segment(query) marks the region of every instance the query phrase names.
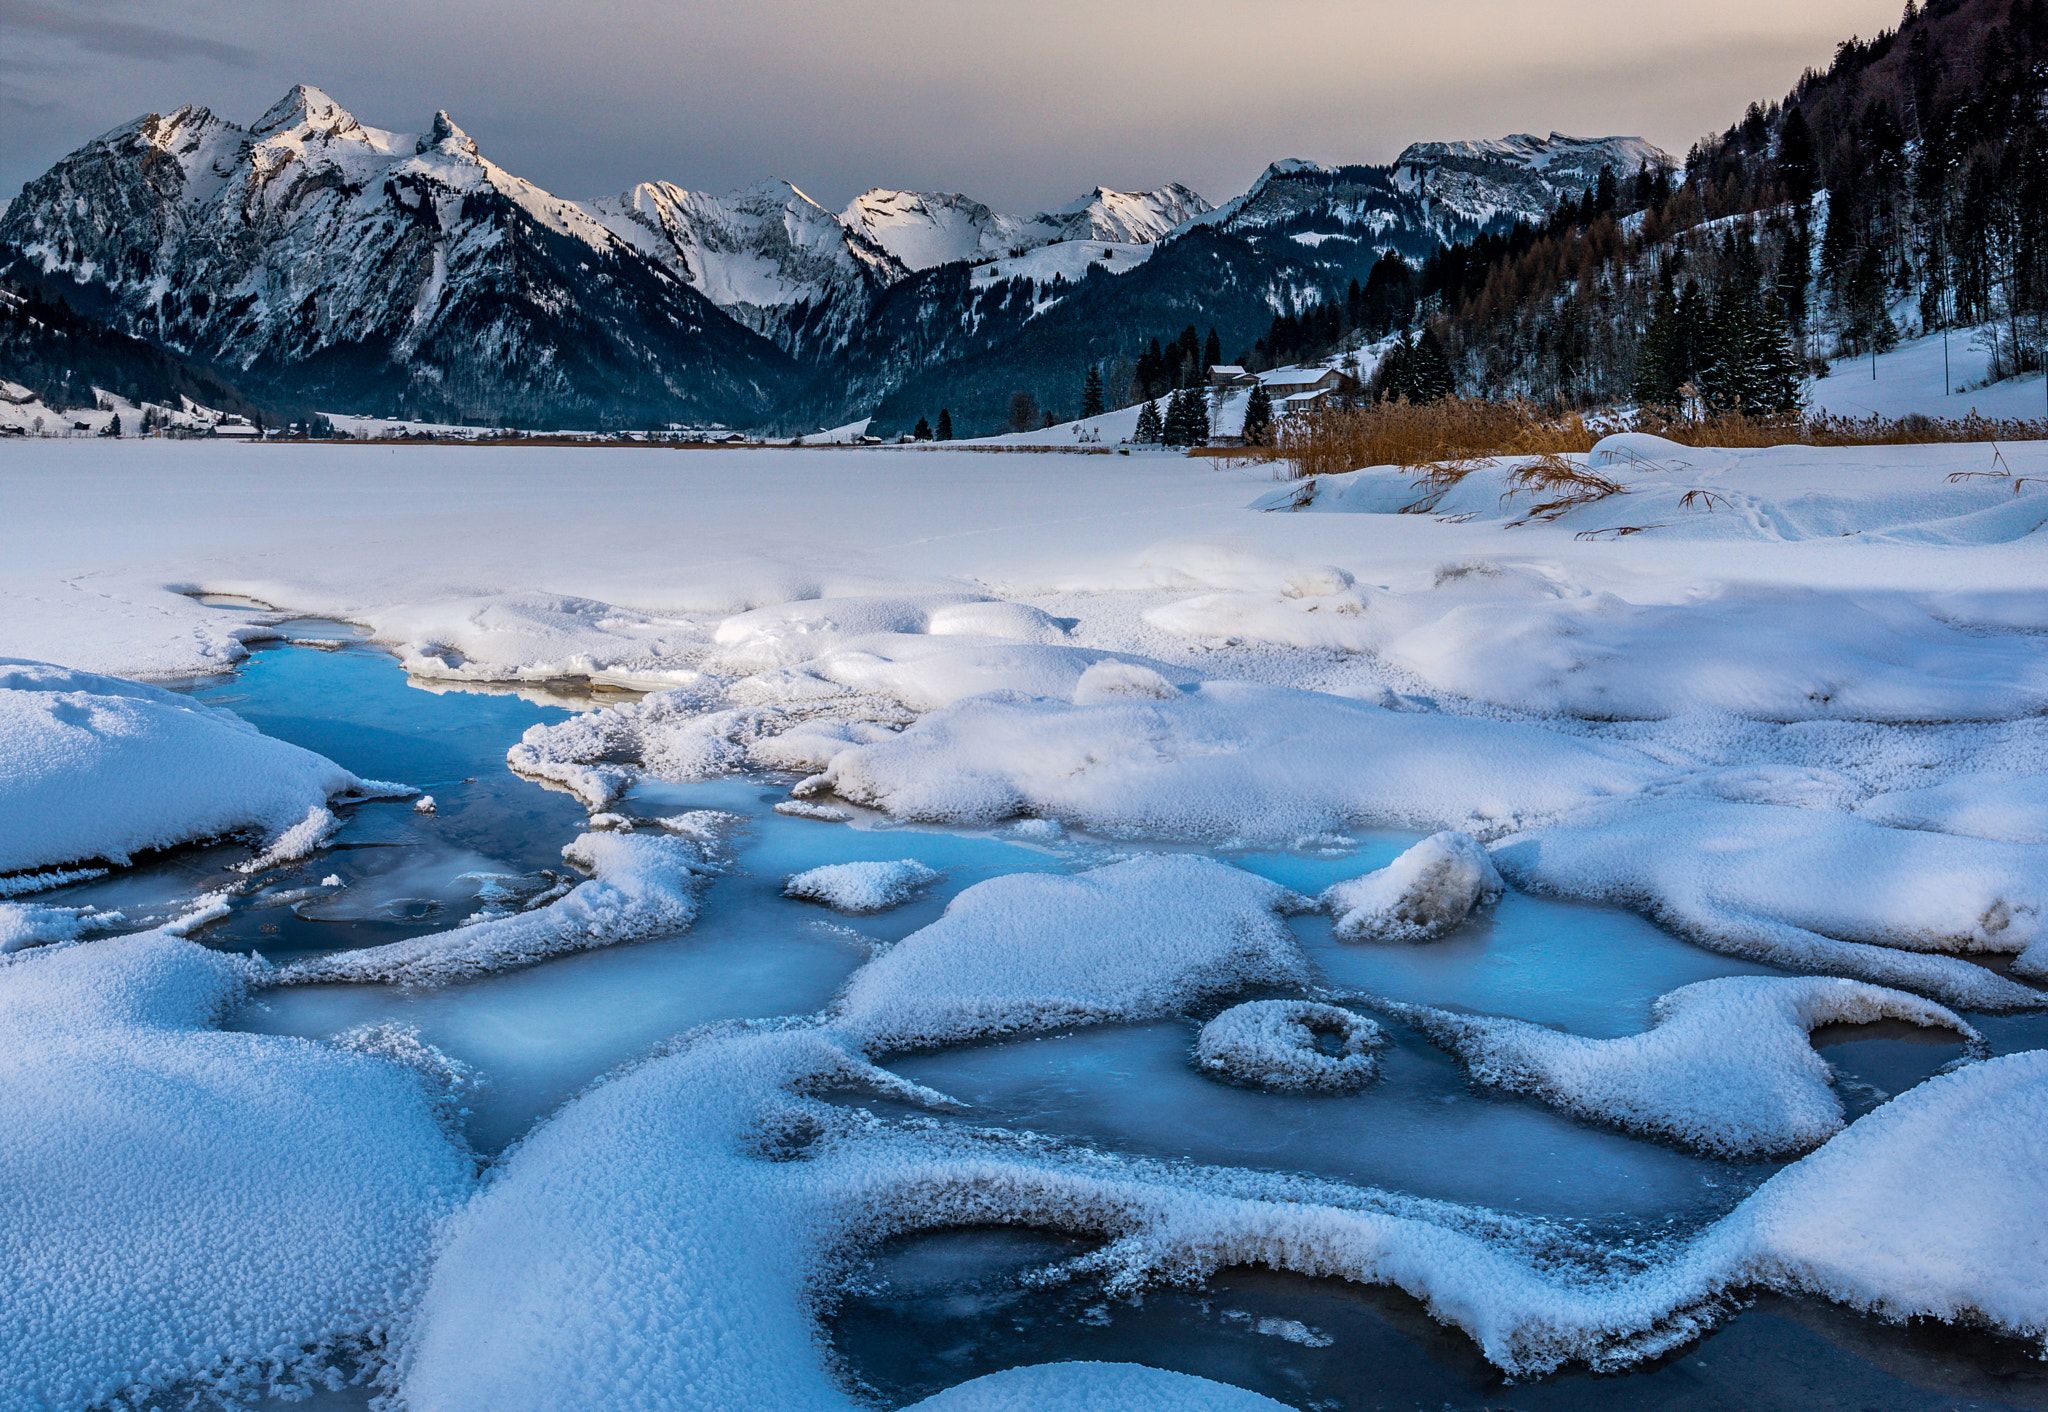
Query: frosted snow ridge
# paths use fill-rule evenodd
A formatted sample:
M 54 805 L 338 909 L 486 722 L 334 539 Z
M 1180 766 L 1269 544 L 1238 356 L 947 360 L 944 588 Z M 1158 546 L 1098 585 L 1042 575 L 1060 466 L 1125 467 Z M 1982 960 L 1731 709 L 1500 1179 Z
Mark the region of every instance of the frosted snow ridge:
M 913 859 L 892 861 L 856 862 L 822 866 L 787 878 L 784 887 L 786 896 L 819 902 L 845 913 L 873 913 L 888 910 L 909 900 L 940 877 L 936 871 Z
M 1229 1264 L 1257 1264 L 1402 1288 L 1470 1337 L 1497 1367 L 1529 1375 L 1575 1360 L 1614 1369 L 1686 1342 L 1712 1323 L 1717 1301 L 1752 1286 L 1810 1293 L 1893 1317 L 1963 1318 L 2030 1339 L 2048 1333 L 2048 1300 L 2031 1253 L 2048 1232 L 2031 1180 L 2048 1154 L 2048 1054 L 2032 1053 L 1975 1064 L 1912 1089 L 1769 1182 L 1703 1235 L 1639 1265 L 1584 1264 L 1555 1227 L 1435 1203 L 1290 1178 L 1183 1168 L 1066 1150 L 1040 1155 L 1026 1141 L 913 1126 L 896 1128 L 798 1093 L 854 1077 L 829 1031 L 798 1028 L 733 1035 L 728 1026 L 589 1092 L 515 1151 L 497 1180 L 456 1219 L 424 1301 L 403 1387 L 417 1410 L 655 1408 L 658 1388 L 686 1385 L 735 1412 L 796 1406 L 851 1410 L 816 1344 L 812 1294 L 842 1252 L 891 1234 L 955 1225 L 1022 1223 L 1102 1236 L 1108 1243 L 1068 1266 L 1128 1293 L 1155 1282 L 1196 1283 Z M 1970 1203 L 1948 1203 L 1949 1153 L 1981 1153 Z M 481 1365 L 472 1352 L 514 1310 L 527 1334 Z M 656 1317 L 678 1308 L 717 1308 L 718 1322 Z M 646 1331 L 629 1345 L 615 1336 L 622 1325 Z
M 1976 1059 L 1989 1053 L 1983 1036 L 1953 1011 L 1913 995 L 1844 979 L 1729 977 L 1697 982 L 1661 996 L 1652 1007 L 1652 1027 L 1640 1034 L 1614 1039 L 1584 1038 L 1520 1020 L 1454 1013 L 1418 1005 L 1372 999 L 1373 1007 L 1404 1020 L 1462 1059 L 1477 1082 L 1536 1096 L 1578 1116 L 1734 1159 L 1763 1158 L 1809 1150 L 1842 1130 L 1845 1121 L 1830 1067 L 1808 1042 L 1811 1030 L 1827 1024 L 1865 1024 L 1888 1019 L 1953 1030 Z
M 84 1407 L 171 1384 L 291 1386 L 343 1352 L 392 1339 L 420 1289 L 437 1229 L 473 1188 L 469 1153 L 448 1135 L 429 1094 L 409 1070 L 347 1047 L 213 1029 L 256 977 L 251 963 L 155 931 L 77 946 L 32 949 L 0 960 L 0 1169 L 8 1173 L 8 1199 L 0 1205 L 0 1259 L 9 1271 L 0 1330 L 0 1408 Z
M 715 872 L 707 845 L 683 834 L 585 833 L 561 850 L 565 859 L 589 870 L 593 877 L 536 910 L 484 919 L 452 930 L 294 963 L 277 969 L 271 983 L 283 985 L 370 982 L 428 987 L 445 985 L 533 963 L 565 953 L 645 939 L 686 929 L 695 921 L 704 885 Z M 706 824 L 731 818 L 707 812 Z
M 1202 1027 L 1193 1051 L 1197 1067 L 1217 1076 L 1280 1091 L 1345 1091 L 1367 1086 L 1379 1076 L 1378 1051 L 1388 1043 L 1380 1027 L 1371 1020 L 1335 1005 L 1301 1001 L 1273 1000 L 1242 1003 L 1222 1013 Z M 1317 1038 L 1327 1035 L 1334 1041 L 1336 1053 L 1324 1052 Z
M 1320 899 L 1334 919 L 1334 934 L 1345 939 L 1419 942 L 1435 939 L 1465 920 L 1474 907 L 1498 902 L 1505 885 L 1486 851 L 1467 834 L 1445 830 L 1408 848 L 1390 866 L 1328 888 Z
M 382 795 L 398 788 L 364 781 L 315 753 L 259 734 L 229 712 L 215 710 L 161 688 L 14 658 L 0 658 L 0 874 L 99 860 L 124 864 L 136 853 L 252 830 L 272 840 L 271 851 L 297 849 L 332 818 L 325 808 L 332 800 Z
M 873 1053 L 1175 1012 L 1204 998 L 1254 985 L 1299 986 L 1307 980 L 1307 961 L 1277 913 L 1304 908 L 1303 899 L 1276 884 L 1207 858 L 1152 854 L 1072 876 L 1034 873 L 1007 874 L 978 884 L 957 895 L 939 920 L 904 939 L 854 974 L 827 1019 Z

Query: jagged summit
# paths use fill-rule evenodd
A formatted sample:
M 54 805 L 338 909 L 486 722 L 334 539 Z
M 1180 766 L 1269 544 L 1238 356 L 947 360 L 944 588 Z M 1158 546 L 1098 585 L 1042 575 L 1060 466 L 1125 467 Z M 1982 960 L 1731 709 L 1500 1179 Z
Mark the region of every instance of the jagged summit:
M 452 120 L 446 110 L 437 110 L 429 130 L 420 137 L 415 149 L 420 155 L 432 150 L 452 156 L 482 161 L 480 151 L 474 140 Z
M 261 138 L 285 131 L 302 128 L 331 134 L 345 132 L 360 127 L 358 120 L 319 88 L 302 83 L 295 85 L 247 129 L 252 137 Z

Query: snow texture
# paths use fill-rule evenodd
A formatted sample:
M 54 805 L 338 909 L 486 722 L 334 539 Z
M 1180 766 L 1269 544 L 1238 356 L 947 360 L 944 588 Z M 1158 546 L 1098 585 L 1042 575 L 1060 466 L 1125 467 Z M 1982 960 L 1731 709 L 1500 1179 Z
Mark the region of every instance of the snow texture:
M 1304 1001 L 1273 1000 L 1246 1002 L 1223 1012 L 1203 1027 L 1194 1048 L 1195 1062 L 1204 1071 L 1239 1082 L 1282 1091 L 1346 1091 L 1364 1087 L 1379 1076 L 1378 1050 L 1387 1044 L 1382 1030 L 1371 1020 L 1338 1006 Z M 1316 1043 L 1320 1035 L 1330 1036 L 1336 1043 L 1336 1053 L 1326 1052 Z
M 1999 1010 L 2042 1006 L 2048 995 L 1946 953 L 2015 954 L 2014 973 L 2031 978 L 2048 978 L 2048 848 L 1879 826 L 1825 810 L 1692 798 L 1672 798 L 1586 811 L 1565 825 L 1524 832 L 1494 849 L 1493 860 L 1520 887 L 1635 906 L 1671 929 L 1718 950 L 1800 970 L 1840 973 L 1921 992 L 1966 1009 Z
M 1306 980 L 1306 961 L 1275 909 L 1299 906 L 1301 899 L 1278 885 L 1213 860 L 1182 855 L 1151 855 L 1073 876 L 1024 873 L 993 878 L 959 893 L 940 920 L 906 938 L 855 974 L 834 1009 L 831 1021 L 873 1051 L 935 1046 L 998 1034 L 1015 1034 L 1168 1013 L 1253 984 L 1296 985 Z
M 252 964 L 158 932 L 32 951 L 0 961 L 0 1162 L 8 1194 L 0 1206 L 0 1258 L 8 1272 L 0 1330 L 0 1407 L 12 1412 L 91 1405 L 174 1383 L 288 1385 L 340 1348 L 393 1335 L 417 1295 L 436 1229 L 471 1189 L 471 1160 L 438 1122 L 431 1097 L 412 1073 L 383 1059 L 299 1040 L 212 1029 L 254 979 Z
M 1063 1412 L 1279 1412 L 1287 1405 L 1248 1391 L 1190 1375 L 1138 1365 L 1078 1361 L 1013 1368 L 971 1380 L 912 1405 L 905 1412 Z
M 1579 1036 L 1518 1020 L 1447 1012 L 1430 1007 L 1374 1001 L 1377 1007 L 1413 1025 L 1462 1059 L 1478 1082 L 1539 1097 L 1575 1115 L 1730 1158 L 1763 1159 L 1807 1150 L 1835 1135 L 1844 1125 L 1843 1107 L 1832 1091 L 1833 1071 L 1808 1040 L 1819 1026 L 1894 1020 L 1955 1031 L 1976 1058 L 1986 1054 L 1984 1037 L 1954 1012 L 1913 995 L 1838 978 L 1725 977 L 1699 982 L 1662 995 L 1652 1007 L 1652 1028 L 1636 1035 L 1607 1039 Z
M 561 954 L 681 932 L 695 921 L 704 885 L 713 872 L 708 844 L 686 835 L 601 832 L 583 834 L 562 850 L 564 858 L 592 873 L 591 878 L 536 910 L 493 917 L 451 930 L 294 963 L 279 970 L 273 982 L 286 985 L 373 982 L 428 987 L 445 985 L 527 965 Z M 708 814 L 707 827 L 728 817 Z
M 1408 848 L 1387 867 L 1332 886 L 1322 895 L 1321 902 L 1334 919 L 1334 933 L 1343 939 L 1418 942 L 1436 939 L 1463 921 L 1475 907 L 1499 901 L 1505 885 L 1486 851 L 1467 834 L 1445 830 Z
M 1206 682 L 1167 701 L 1144 697 L 1081 707 L 1053 701 L 975 698 L 933 713 L 887 739 L 843 747 L 799 793 L 828 791 L 905 819 L 983 825 L 1028 812 L 1108 834 L 1285 842 L 1363 825 L 1446 828 L 1493 836 L 1649 784 L 1669 772 L 1631 748 L 1578 740 L 1532 726 L 1389 710 L 1354 700 L 1239 682 Z
M 821 866 L 792 876 L 784 882 L 786 896 L 819 902 L 845 913 L 873 913 L 888 910 L 910 900 L 939 877 L 936 871 L 913 859 L 890 861 L 863 861 Z
M 270 837 L 279 862 L 331 822 L 327 802 L 389 789 L 362 780 L 315 753 L 261 735 L 238 718 L 155 687 L 18 659 L 0 658 L 0 873 L 99 859 L 125 865 L 132 854 L 248 830 Z
M 730 1412 L 798 1407 L 844 1412 L 853 1405 L 823 1367 L 812 1295 L 848 1250 L 895 1233 L 976 1223 L 1049 1226 L 1108 1238 L 1071 1266 L 1128 1293 L 1160 1280 L 1191 1283 L 1233 1264 L 1263 1263 L 1312 1275 L 1396 1286 L 1469 1335 L 1497 1367 L 1528 1376 L 1576 1358 L 1612 1370 L 1681 1345 L 1712 1325 L 1718 1301 L 1748 1287 L 1804 1291 L 1893 1317 L 1963 1318 L 2036 1340 L 2048 1331 L 2048 1290 L 2037 1277 L 2048 1221 L 2034 1195 L 2048 1148 L 2048 1054 L 2035 1052 L 1971 1066 L 1914 1088 L 1773 1179 L 1701 1237 L 1630 1267 L 1585 1267 L 1566 1233 L 1540 1223 L 1291 1178 L 1194 1170 L 899 1127 L 801 1095 L 807 1089 L 892 1081 L 848 1056 L 827 1030 L 721 1026 L 583 1095 L 508 1157 L 497 1180 L 455 1220 L 422 1307 L 402 1392 L 415 1412 L 653 1409 L 677 1385 Z M 1956 1153 L 1972 1153 L 1971 1201 L 1953 1201 Z M 717 1310 L 717 1318 L 675 1317 L 675 1310 Z

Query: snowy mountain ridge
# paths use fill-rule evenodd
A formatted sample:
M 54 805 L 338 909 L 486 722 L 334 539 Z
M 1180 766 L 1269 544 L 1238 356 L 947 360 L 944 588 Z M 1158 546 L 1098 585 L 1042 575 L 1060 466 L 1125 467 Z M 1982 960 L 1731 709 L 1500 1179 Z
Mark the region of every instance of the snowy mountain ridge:
M 246 128 L 196 106 L 145 116 L 95 139 L 28 185 L 0 223 L 0 239 L 24 270 L 120 330 L 290 392 L 365 406 L 498 420 L 616 416 L 627 408 L 723 419 L 758 418 L 795 373 L 786 361 L 583 209 L 493 165 L 444 111 L 417 136 L 366 127 L 322 91 L 300 84 Z

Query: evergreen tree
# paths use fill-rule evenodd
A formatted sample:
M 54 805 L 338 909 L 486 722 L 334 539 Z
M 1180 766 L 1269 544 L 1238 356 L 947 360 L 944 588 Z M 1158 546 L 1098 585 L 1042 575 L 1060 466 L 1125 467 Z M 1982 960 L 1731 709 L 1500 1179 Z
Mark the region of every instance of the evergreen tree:
M 922 442 L 933 440 L 931 426 L 925 418 L 920 417 L 913 430 L 913 439 Z
M 1217 330 L 1212 327 L 1208 333 L 1203 352 L 1203 365 L 1205 373 L 1207 368 L 1221 364 L 1223 360 L 1221 343 Z
M 1412 400 L 1411 366 L 1414 352 L 1414 336 L 1412 331 L 1406 331 L 1387 351 L 1376 368 L 1369 391 L 1375 400 L 1396 401 L 1406 398 Z
M 1162 441 L 1163 431 L 1161 418 L 1157 402 L 1148 399 L 1141 407 L 1133 437 L 1136 442 L 1147 444 L 1154 444 Z
M 1649 323 L 1639 345 L 1637 372 L 1632 394 L 1638 404 L 1645 407 L 1676 408 L 1680 400 L 1679 388 L 1688 380 L 1690 370 L 1683 366 L 1683 338 L 1679 323 L 1679 305 L 1667 279 L 1655 299 Z
M 102 437 L 119 438 L 122 434 L 122 426 L 120 417 L 117 412 L 100 434 Z
M 1198 388 L 1185 388 L 1175 393 L 1169 401 L 1162 429 L 1162 441 L 1169 446 L 1191 446 L 1207 444 L 1209 435 L 1208 413 L 1204 395 Z
M 1249 395 L 1243 423 L 1243 439 L 1247 445 L 1264 445 L 1270 437 L 1273 427 L 1273 406 L 1271 396 L 1263 382 L 1255 383 Z
M 1104 387 L 1103 379 L 1098 365 L 1091 364 L 1085 376 L 1082 390 L 1080 415 L 1083 419 L 1101 415 L 1105 410 Z
M 953 439 L 954 433 L 949 410 L 942 408 L 936 427 L 936 441 L 949 441 Z
M 1802 111 L 1795 106 L 1786 116 L 1780 130 L 1777 163 L 1779 176 L 1795 206 L 1803 213 L 1815 192 L 1819 171 L 1811 130 Z
M 1438 335 L 1433 328 L 1425 326 L 1413 345 L 1409 378 L 1411 385 L 1410 400 L 1419 403 L 1430 403 L 1452 396 L 1455 391 L 1455 378 L 1448 356 Z

